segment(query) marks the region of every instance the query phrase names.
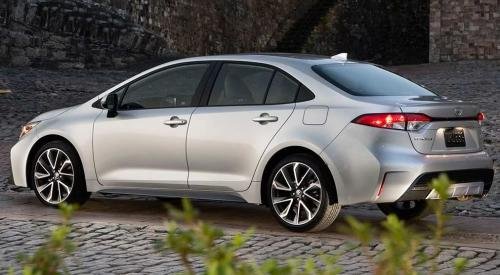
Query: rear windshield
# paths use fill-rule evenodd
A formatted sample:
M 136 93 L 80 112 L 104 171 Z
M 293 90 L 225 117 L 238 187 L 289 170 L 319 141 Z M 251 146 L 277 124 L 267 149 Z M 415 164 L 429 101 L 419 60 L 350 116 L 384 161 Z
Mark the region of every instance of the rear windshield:
M 330 64 L 316 65 L 312 67 L 315 72 L 328 81 L 346 92 L 356 96 L 434 96 L 434 93 L 398 75 L 380 68 L 374 65 L 361 63 L 340 63 L 336 64 Z

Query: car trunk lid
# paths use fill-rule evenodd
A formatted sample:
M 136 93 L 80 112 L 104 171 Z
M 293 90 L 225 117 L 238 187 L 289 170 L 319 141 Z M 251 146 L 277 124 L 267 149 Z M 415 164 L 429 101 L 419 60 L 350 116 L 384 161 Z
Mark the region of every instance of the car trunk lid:
M 453 100 L 438 96 L 422 96 L 412 97 L 390 96 L 378 97 L 368 97 L 364 100 L 370 101 L 374 103 L 396 105 L 400 107 L 403 113 L 409 113 L 424 114 L 430 117 L 431 121 L 426 125 L 417 131 L 408 131 L 409 136 L 414 147 L 417 151 L 423 154 L 453 154 L 477 152 L 482 150 L 482 142 L 480 136 L 480 125 L 477 119 L 479 111 L 478 107 L 474 104 Z

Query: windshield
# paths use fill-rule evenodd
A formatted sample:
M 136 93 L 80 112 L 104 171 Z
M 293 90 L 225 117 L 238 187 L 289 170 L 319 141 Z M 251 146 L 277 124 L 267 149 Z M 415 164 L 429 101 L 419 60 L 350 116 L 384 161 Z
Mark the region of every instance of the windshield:
M 357 96 L 435 96 L 436 94 L 398 75 L 380 68 L 374 65 L 361 63 L 340 63 L 336 64 L 332 64 L 316 65 L 312 67 L 315 72 L 328 81 L 348 93 Z

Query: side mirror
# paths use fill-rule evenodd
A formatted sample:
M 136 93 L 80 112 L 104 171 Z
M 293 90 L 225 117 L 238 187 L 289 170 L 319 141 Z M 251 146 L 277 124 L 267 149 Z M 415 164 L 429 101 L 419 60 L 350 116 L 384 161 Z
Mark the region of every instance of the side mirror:
M 113 93 L 109 94 L 108 94 L 103 105 L 104 108 L 108 110 L 107 117 L 114 117 L 119 113 L 117 112 L 118 106 L 118 98 L 117 94 Z

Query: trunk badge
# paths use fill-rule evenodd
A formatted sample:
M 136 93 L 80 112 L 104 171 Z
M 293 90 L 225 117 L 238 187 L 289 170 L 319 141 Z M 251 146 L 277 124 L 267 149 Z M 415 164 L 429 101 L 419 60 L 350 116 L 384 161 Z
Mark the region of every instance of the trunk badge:
M 462 116 L 463 114 L 463 110 L 458 108 L 454 109 L 455 116 L 458 117 Z

